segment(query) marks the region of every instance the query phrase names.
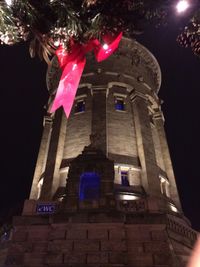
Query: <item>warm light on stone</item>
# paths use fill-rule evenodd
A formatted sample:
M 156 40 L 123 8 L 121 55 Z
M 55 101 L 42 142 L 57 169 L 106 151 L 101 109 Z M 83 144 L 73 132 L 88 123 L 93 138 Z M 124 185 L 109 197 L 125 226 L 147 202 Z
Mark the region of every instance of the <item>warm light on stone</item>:
M 173 212 L 178 212 L 178 209 L 172 204 L 170 204 L 170 207 Z
M 22 216 L 18 216 L 14 220 L 11 240 L 5 244 L 7 251 L 0 249 L 0 266 L 10 267 L 23 266 L 27 267 L 66 266 L 77 267 L 105 266 L 114 267 L 118 266 L 145 267 L 153 266 L 168 267 L 198 267 L 198 251 L 190 265 L 186 265 L 196 241 L 197 235 L 182 212 L 166 138 L 164 126 L 164 118 L 161 110 L 160 101 L 157 94 L 161 83 L 161 76 L 159 64 L 151 53 L 143 46 L 134 40 L 123 38 L 118 49 L 118 54 L 111 57 L 103 63 L 97 63 L 92 55 L 88 55 L 87 64 L 77 92 L 73 109 L 68 120 L 60 108 L 53 117 L 48 113 L 44 118 L 44 127 L 29 200 L 25 201 Z M 54 58 L 48 72 L 48 86 L 50 94 L 49 109 L 60 76 L 57 59 Z
M 125 194 L 121 195 L 123 194 L 120 195 L 120 200 L 135 200 L 139 199 L 139 197 L 134 195 Z

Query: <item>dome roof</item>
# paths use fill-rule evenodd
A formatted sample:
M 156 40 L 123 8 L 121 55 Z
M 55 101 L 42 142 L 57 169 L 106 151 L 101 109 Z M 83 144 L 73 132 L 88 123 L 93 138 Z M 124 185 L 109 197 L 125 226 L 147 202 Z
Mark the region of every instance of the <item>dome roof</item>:
M 121 74 L 128 76 L 134 77 L 141 80 L 157 93 L 159 91 L 161 83 L 161 71 L 158 63 L 156 59 L 150 51 L 142 45 L 136 41 L 131 39 L 126 38 L 122 38 L 122 39 L 118 48 L 114 54 L 104 61 L 99 63 L 95 59 L 93 53 L 89 53 L 87 56 L 87 62 L 84 71 L 83 75 L 92 72 L 96 72 L 100 69 L 105 72 L 111 72 Z M 59 67 L 58 61 L 56 57 L 52 58 L 52 63 L 49 67 L 47 71 L 47 87 L 51 95 L 55 91 L 58 85 L 61 73 L 61 69 Z

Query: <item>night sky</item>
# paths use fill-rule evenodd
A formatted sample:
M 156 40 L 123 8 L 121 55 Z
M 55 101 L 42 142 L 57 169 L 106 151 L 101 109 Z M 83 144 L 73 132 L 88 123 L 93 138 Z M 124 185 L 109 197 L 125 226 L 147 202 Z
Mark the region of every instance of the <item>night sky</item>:
M 12 213 L 17 213 L 24 199 L 28 198 L 42 132 L 42 128 L 43 116 L 45 112 L 43 107 L 48 98 L 48 94 L 45 81 L 46 77 L 46 64 L 38 59 L 30 59 L 27 45 L 20 44 L 13 47 L 4 46 L 0 47 L 0 56 L 1 60 L 0 67 L 0 84 L 1 102 L 0 109 L 1 113 L 0 144 L 0 151 L 1 155 L 0 166 L 0 211 L 1 219 L 8 217 Z M 165 118 L 165 126 L 175 174 L 182 203 L 185 215 L 190 219 L 194 228 L 200 231 L 200 181 L 200 74 L 200 58 L 194 56 L 190 50 L 180 48 L 176 42 L 176 37 L 184 20 L 173 16 L 170 20 L 167 26 L 156 29 L 151 27 L 144 34 L 138 38 L 156 57 L 160 65 L 162 73 L 162 84 L 159 96 L 164 102 L 162 106 Z

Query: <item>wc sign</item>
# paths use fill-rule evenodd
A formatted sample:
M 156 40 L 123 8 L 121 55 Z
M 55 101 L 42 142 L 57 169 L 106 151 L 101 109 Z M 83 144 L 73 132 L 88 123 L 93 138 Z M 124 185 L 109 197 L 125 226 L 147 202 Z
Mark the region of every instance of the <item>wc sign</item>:
M 55 213 L 56 207 L 55 203 L 39 203 L 41 204 L 37 204 L 36 209 L 36 213 L 39 214 L 51 214 Z

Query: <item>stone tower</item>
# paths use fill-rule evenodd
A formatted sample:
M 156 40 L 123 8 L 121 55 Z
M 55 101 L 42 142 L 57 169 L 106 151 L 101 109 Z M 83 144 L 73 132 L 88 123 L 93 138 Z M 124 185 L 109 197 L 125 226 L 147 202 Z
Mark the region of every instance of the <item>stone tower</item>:
M 8 253 L 5 266 L 36 267 L 79 267 L 172 267 L 183 267 L 186 263 L 196 238 L 196 233 L 191 229 L 190 224 L 183 214 L 178 194 L 164 129 L 164 120 L 161 108 L 161 103 L 157 95 L 161 84 L 161 74 L 159 66 L 155 58 L 147 49 L 137 42 L 129 39 L 123 39 L 117 52 L 102 63 L 96 63 L 91 53 L 88 57 L 87 62 L 69 119 L 67 120 L 61 109 L 52 115 L 48 114 L 44 119 L 44 129 L 34 175 L 30 197 L 25 203 L 22 216 L 14 219 L 15 228 L 12 243 Z M 52 103 L 60 74 L 57 61 L 54 59 L 47 73 L 47 83 L 50 94 L 49 107 Z

